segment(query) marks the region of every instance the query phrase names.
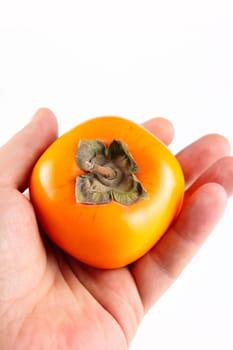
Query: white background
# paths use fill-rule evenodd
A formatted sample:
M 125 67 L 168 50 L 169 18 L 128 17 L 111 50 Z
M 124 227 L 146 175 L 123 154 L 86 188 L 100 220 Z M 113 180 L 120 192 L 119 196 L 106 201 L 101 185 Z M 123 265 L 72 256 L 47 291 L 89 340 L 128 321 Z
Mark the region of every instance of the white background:
M 1 144 L 26 123 L 37 108 L 41 106 L 50 107 L 58 117 L 61 134 L 83 120 L 96 116 L 111 114 L 118 115 L 140 122 L 157 115 L 168 117 L 175 125 L 176 137 L 170 148 L 175 152 L 203 134 L 214 132 L 221 133 L 233 141 L 232 125 L 233 107 L 233 13 L 231 0 L 198 0 L 192 1 L 178 0 L 136 1 L 130 0 L 24 1 L 0 0 L 0 138 Z M 233 253 L 233 232 L 232 214 L 233 204 L 232 199 L 224 216 L 211 237 L 178 280 L 145 317 L 130 350 L 168 350 L 172 349 L 187 350 L 233 350 Z

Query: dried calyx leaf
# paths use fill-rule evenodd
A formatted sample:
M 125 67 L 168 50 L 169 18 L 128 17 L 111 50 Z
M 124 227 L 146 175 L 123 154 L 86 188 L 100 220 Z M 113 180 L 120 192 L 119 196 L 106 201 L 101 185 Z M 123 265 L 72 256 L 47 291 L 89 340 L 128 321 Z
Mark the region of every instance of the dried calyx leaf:
M 94 140 L 83 140 L 79 142 L 76 158 L 79 167 L 87 173 L 77 176 L 75 189 L 76 199 L 77 203 L 94 204 L 101 204 L 108 203 L 114 200 L 119 203 L 125 205 L 130 205 L 136 202 L 141 198 L 147 198 L 147 193 L 139 181 L 134 174 L 138 170 L 138 166 L 130 153 L 126 144 L 118 140 L 113 140 L 107 148 L 103 142 Z

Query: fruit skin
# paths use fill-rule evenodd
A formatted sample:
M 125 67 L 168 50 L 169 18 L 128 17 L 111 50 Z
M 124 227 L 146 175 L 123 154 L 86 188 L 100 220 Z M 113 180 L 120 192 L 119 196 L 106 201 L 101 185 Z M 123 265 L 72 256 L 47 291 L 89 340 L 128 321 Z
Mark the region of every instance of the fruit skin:
M 118 268 L 128 265 L 142 256 L 159 240 L 179 213 L 182 207 L 184 192 L 184 178 L 180 165 L 174 156 L 163 143 L 144 128 L 129 120 L 111 116 L 91 119 L 77 126 L 56 140 L 42 155 L 34 167 L 29 185 L 30 197 L 40 223 L 47 234 L 59 247 L 82 262 L 98 268 Z M 137 175 L 149 195 L 149 199 L 142 199 L 130 206 L 125 206 L 115 202 L 98 205 L 92 205 L 76 203 L 75 196 L 75 180 L 77 176 L 84 173 L 78 166 L 76 160 L 76 154 L 79 140 L 100 140 L 107 145 L 114 139 L 122 141 L 126 143 L 139 168 Z

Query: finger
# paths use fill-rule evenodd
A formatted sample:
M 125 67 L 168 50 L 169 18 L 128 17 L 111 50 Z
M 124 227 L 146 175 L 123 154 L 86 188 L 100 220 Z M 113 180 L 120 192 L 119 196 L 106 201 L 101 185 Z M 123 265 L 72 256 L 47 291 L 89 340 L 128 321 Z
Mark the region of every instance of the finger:
M 174 281 L 198 250 L 203 242 L 207 237 L 219 220 L 223 213 L 227 202 L 227 196 L 225 191 L 221 185 L 211 183 L 201 187 L 188 199 L 184 205 L 183 211 L 174 226 L 169 230 L 152 250 L 132 266 L 132 271 L 146 311 Z
M 177 158 L 181 165 L 184 175 L 187 188 L 196 180 L 198 176 L 219 159 L 230 154 L 230 146 L 228 140 L 224 137 L 220 135 L 216 134 L 211 134 L 203 137 L 198 140 L 185 148 L 185 149 L 178 153 Z
M 216 183 L 220 184 L 225 190 L 229 197 L 233 194 L 233 157 L 227 156 L 220 159 L 216 162 L 201 175 L 193 184 L 188 190 L 186 193 L 186 196 L 189 196 L 205 183 L 210 183 L 208 182 Z
M 154 118 L 142 124 L 147 129 L 157 137 L 164 143 L 167 145 L 170 144 L 174 136 L 174 130 L 173 126 L 170 121 L 166 119 L 161 117 L 156 117 L 158 118 Z
M 43 152 L 57 137 L 57 125 L 55 117 L 50 110 L 43 108 L 38 111 L 30 123 L 19 132 L 6 144 L 0 149 L 0 186 L 6 187 L 7 186 L 17 188 L 23 191 L 27 185 L 32 168 L 39 157 Z

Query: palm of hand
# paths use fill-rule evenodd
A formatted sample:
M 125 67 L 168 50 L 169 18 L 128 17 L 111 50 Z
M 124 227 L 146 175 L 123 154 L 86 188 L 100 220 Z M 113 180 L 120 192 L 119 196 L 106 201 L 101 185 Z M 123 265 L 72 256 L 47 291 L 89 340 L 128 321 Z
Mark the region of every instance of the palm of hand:
M 18 223 L 16 228 L 13 222 L 11 229 L 17 228 L 14 235 L 31 237 L 28 248 L 28 254 L 23 256 L 21 251 L 17 251 L 12 258 L 19 260 L 19 266 L 12 266 L 13 272 L 12 281 L 8 280 L 8 286 L 5 286 L 5 308 L 1 327 L 7 329 L 10 336 L 0 340 L 3 349 L 54 349 L 58 348 L 67 349 L 127 349 L 127 343 L 133 335 L 140 320 L 143 315 L 143 307 L 133 278 L 128 268 L 106 271 L 90 268 L 76 261 L 62 252 L 50 242 L 46 241 L 42 242 L 30 202 L 19 193 L 14 190 L 6 193 L 9 203 L 12 199 L 11 211 L 9 215 Z
M 50 111 L 41 110 L 32 123 L 1 150 L 0 168 L 6 169 L 10 161 L 3 156 L 19 144 L 28 134 L 27 149 L 31 138 L 34 142 L 38 124 L 45 129 L 44 140 L 38 140 L 38 146 L 34 145 L 34 152 L 25 163 L 25 168 L 17 174 L 9 170 L 6 177 L 1 176 L 1 184 L 10 184 L 1 188 L 0 213 L 0 230 L 1 234 L 0 245 L 0 343 L 2 349 L 100 349 L 127 349 L 130 342 L 144 313 L 172 282 L 182 270 L 219 219 L 225 207 L 227 194 L 231 194 L 233 189 L 232 177 L 233 167 L 232 158 L 226 157 L 229 152 L 229 146 L 225 139 L 216 135 L 206 136 L 187 148 L 177 156 L 183 168 L 187 184 L 186 198 L 183 210 L 178 220 L 159 243 L 146 255 L 129 267 L 109 271 L 94 269 L 78 262 L 64 253 L 40 235 L 31 203 L 14 187 L 23 190 L 26 186 L 32 165 L 42 151 L 55 138 L 54 121 Z M 164 120 L 158 119 L 145 124 L 151 131 L 156 130 L 156 134 L 167 143 L 172 139 L 170 124 Z M 191 153 L 195 167 L 189 163 Z M 46 128 L 50 119 L 50 131 Z M 195 164 L 201 153 L 203 157 Z

